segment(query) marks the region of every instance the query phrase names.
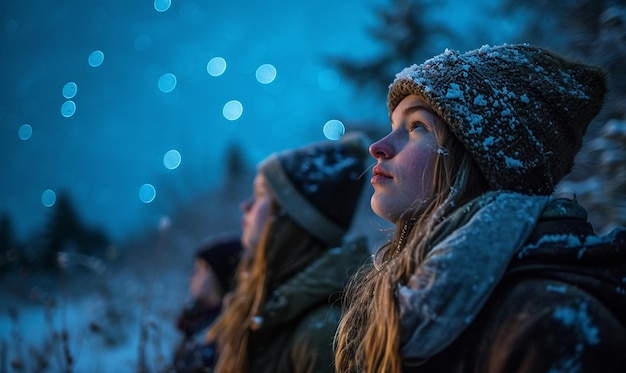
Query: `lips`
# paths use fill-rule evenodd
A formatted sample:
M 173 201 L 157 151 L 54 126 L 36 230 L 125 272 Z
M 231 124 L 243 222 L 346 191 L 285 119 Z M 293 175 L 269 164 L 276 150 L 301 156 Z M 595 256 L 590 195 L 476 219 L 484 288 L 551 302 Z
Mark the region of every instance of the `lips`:
M 382 182 L 386 180 L 393 179 L 393 177 L 387 172 L 379 166 L 377 165 L 372 169 L 373 176 L 371 179 L 371 184 L 374 184 Z

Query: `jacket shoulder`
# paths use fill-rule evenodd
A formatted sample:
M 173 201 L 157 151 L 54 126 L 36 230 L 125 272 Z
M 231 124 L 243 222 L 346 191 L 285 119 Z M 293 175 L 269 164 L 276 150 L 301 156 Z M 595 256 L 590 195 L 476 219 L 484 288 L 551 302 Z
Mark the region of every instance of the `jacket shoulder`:
M 489 367 L 490 371 L 532 372 L 539 371 L 598 371 L 609 372 L 622 370 L 626 363 L 626 358 L 622 351 L 626 341 L 626 329 L 611 311 L 604 306 L 598 299 L 576 286 L 568 283 L 547 279 L 526 278 L 503 283 L 494 294 L 481 318 L 484 327 L 476 363 L 478 367 Z
M 338 306 L 319 306 L 312 309 L 299 319 L 280 351 L 274 351 L 278 353 L 275 369 L 271 370 L 273 373 L 288 372 L 334 373 L 334 358 L 333 341 L 336 329 L 342 312 Z

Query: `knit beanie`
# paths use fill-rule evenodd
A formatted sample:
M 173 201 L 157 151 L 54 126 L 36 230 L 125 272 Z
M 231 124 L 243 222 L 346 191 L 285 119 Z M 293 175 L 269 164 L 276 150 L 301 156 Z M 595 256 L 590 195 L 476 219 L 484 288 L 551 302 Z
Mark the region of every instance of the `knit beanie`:
M 200 244 L 195 256 L 198 259 L 204 260 L 209 265 L 216 275 L 218 281 L 222 289 L 226 291 L 232 287 L 234 274 L 243 250 L 239 235 L 222 235 L 206 239 Z
M 258 172 L 264 175 L 271 191 L 280 205 L 299 225 L 316 238 L 331 246 L 340 244 L 352 221 L 366 179 L 363 175 L 367 169 L 369 139 L 365 135 L 359 132 L 346 133 L 339 141 L 322 141 L 299 148 L 272 154 L 259 165 Z
M 583 137 L 589 124 L 601 108 L 607 88 L 607 77 L 601 68 L 570 60 L 548 50 L 526 44 L 506 45 L 487 46 L 464 53 L 449 50 L 418 65 L 411 66 L 398 73 L 388 92 L 388 107 L 390 115 L 404 97 L 414 93 L 425 100 L 436 112 L 470 153 L 492 188 L 514 191 L 526 194 L 551 194 L 560 180 L 572 170 L 575 156 L 582 146 Z

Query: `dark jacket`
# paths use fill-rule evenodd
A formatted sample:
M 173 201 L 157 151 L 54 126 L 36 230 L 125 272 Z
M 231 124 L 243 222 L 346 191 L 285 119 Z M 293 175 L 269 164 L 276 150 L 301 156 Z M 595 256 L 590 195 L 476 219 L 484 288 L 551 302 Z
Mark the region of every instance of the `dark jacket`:
M 176 327 L 183 334 L 183 338 L 176 350 L 174 356 L 174 360 L 171 366 L 169 367 L 168 372 L 184 373 L 207 372 L 211 372 L 216 358 L 216 346 L 212 343 L 207 343 L 204 339 L 204 335 L 208 327 L 217 317 L 222 305 L 214 306 L 208 306 L 197 300 L 183 309 L 177 320 Z
M 341 314 L 340 301 L 343 289 L 352 273 L 362 264 L 371 257 L 364 238 L 345 243 L 342 248 L 331 249 L 314 262 L 279 286 L 273 291 L 263 306 L 263 311 L 256 320 L 259 328 L 250 332 L 249 343 L 250 372 L 264 373 L 296 372 L 293 361 L 304 362 L 305 372 L 334 372 L 334 353 L 332 347 L 333 339 Z M 305 351 L 316 351 L 311 354 Z
M 527 243 L 518 251 L 500 282 L 474 321 L 449 347 L 417 366 L 405 367 L 406 372 L 622 372 L 626 367 L 626 237 L 626 229 L 617 229 L 603 237 L 596 236 L 587 220 L 587 212 L 573 201 L 555 200 L 545 209 Z

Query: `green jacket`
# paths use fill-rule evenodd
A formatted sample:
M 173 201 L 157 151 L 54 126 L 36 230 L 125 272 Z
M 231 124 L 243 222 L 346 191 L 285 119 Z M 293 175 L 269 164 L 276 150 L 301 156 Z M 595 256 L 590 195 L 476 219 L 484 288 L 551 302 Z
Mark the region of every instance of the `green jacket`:
M 248 344 L 250 371 L 254 373 L 309 372 L 334 372 L 334 361 L 333 340 L 341 315 L 340 305 L 342 292 L 350 276 L 357 268 L 371 257 L 364 238 L 360 238 L 346 243 L 341 247 L 331 249 L 303 270 L 276 288 L 269 296 L 256 320 L 261 325 L 258 329 L 251 331 Z

